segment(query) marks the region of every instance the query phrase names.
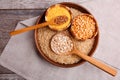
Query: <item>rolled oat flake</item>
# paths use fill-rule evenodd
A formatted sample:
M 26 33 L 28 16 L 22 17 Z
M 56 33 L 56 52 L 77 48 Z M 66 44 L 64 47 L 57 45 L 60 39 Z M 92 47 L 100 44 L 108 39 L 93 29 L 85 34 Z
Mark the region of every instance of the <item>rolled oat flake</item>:
M 73 47 L 73 43 L 71 39 L 69 38 L 71 37 L 69 37 L 63 33 L 59 33 L 55 35 L 54 35 L 51 40 L 51 43 L 50 43 L 52 51 L 56 53 L 57 54 L 64 54 L 68 52 L 72 51 Z

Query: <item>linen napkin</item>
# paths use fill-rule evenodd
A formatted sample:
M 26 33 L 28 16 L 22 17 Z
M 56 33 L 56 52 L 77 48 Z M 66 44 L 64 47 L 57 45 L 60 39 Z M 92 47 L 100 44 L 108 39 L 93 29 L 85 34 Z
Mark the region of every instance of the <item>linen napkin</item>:
M 103 80 L 110 80 L 115 79 L 113 80 L 118 80 L 119 77 L 120 79 L 119 71 L 118 74 L 116 77 L 113 77 L 102 71 L 97 68 L 86 62 L 86 63 L 80 66 L 72 68 L 63 68 L 57 67 L 53 65 L 52 65 L 44 60 L 43 58 L 38 56 L 37 53 L 36 47 L 34 42 L 34 38 L 33 31 L 28 31 L 30 32 L 23 33 L 16 36 L 14 36 L 10 39 L 1 56 L 0 57 L 0 64 L 9 69 L 20 75 L 29 80 L 63 80 L 91 80 L 95 79 L 97 80 L 101 80 L 101 76 Z M 26 27 L 23 25 L 31 26 L 29 25 L 34 25 L 35 21 L 36 22 L 37 17 L 23 21 L 19 22 L 16 28 L 17 29 Z
M 98 48 L 93 57 L 94 57 L 103 61 L 117 68 L 118 69 L 118 73 L 116 77 L 113 77 L 109 75 L 101 70 L 86 62 L 80 66 L 72 68 L 62 68 L 54 66 L 47 62 L 41 57 L 38 56 L 37 53 L 36 47 L 34 41 L 34 35 L 33 31 L 31 31 L 24 33 L 18 35 L 11 38 L 8 43 L 0 57 L 0 64 L 9 69 L 20 75 L 29 80 L 102 80 L 100 79 L 109 80 L 119 80 L 120 78 L 120 73 L 119 68 L 120 70 L 120 63 L 119 65 L 120 60 L 119 57 L 120 57 L 119 53 L 119 49 L 118 47 L 120 46 L 119 41 L 120 38 L 118 37 L 119 35 L 119 23 L 115 22 L 119 20 L 116 16 L 110 17 L 111 14 L 110 13 L 107 17 L 107 12 L 105 13 L 106 15 L 104 15 L 97 9 L 101 7 L 99 4 L 103 3 L 98 0 L 97 3 L 92 2 L 88 2 L 91 4 L 85 4 L 82 6 L 87 6 L 96 17 L 99 23 L 101 37 L 100 35 L 100 42 Z M 16 29 L 23 28 L 26 26 L 34 25 L 38 17 L 35 17 L 18 23 Z M 108 7 L 100 11 L 104 12 L 107 8 L 108 10 Z M 116 23 L 118 24 L 112 24 L 111 21 Z M 101 6 L 105 7 L 105 3 Z M 117 19 L 115 20 L 111 20 L 115 18 Z M 102 27 L 104 26 L 110 26 L 108 27 Z M 113 54 L 113 50 L 115 50 L 114 52 Z M 111 3 L 109 6 L 109 8 L 111 4 L 112 5 Z M 115 8 L 116 10 L 116 7 L 112 7 Z M 117 14 L 119 13 L 118 11 Z M 92 4 L 94 5 L 91 5 Z M 108 18 L 105 18 L 106 17 Z M 107 20 L 104 20 L 105 19 Z M 115 34 L 112 34 L 113 33 Z M 112 44 L 113 43 L 115 44 Z

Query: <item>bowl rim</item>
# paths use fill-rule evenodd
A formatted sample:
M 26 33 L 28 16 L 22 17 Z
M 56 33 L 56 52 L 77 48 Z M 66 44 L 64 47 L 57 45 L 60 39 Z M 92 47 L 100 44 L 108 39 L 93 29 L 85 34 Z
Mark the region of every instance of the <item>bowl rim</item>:
M 53 28 L 50 29 L 57 31 L 62 31 L 68 29 L 68 28 L 71 24 L 72 20 L 72 12 L 69 10 L 71 9 L 69 9 L 64 5 L 58 3 L 57 5 L 63 7 L 69 12 L 70 16 L 70 22 L 66 27 L 61 30 L 57 30 Z M 52 5 L 46 9 L 45 18 L 46 21 L 47 19 L 46 15 L 47 16 L 48 15 L 48 11 L 52 8 L 56 6 L 56 4 L 55 4 L 53 5 Z M 50 28 L 50 25 L 49 26 Z
M 49 62 L 54 65 L 60 67 L 65 68 L 69 68 L 77 66 L 82 64 L 86 62 L 84 59 L 83 61 L 83 59 L 76 63 L 72 64 L 61 64 L 52 60 L 46 56 L 39 46 L 38 38 L 37 37 L 38 29 L 35 29 L 34 34 L 34 36 L 36 47 L 38 51 L 38 55 L 40 55 L 48 62 Z M 77 9 L 80 8 L 83 10 L 84 13 L 84 11 L 93 16 L 94 17 L 90 12 L 90 11 L 85 8 L 82 6 L 72 2 L 60 2 L 62 3 L 58 3 L 56 4 L 68 5 L 66 6 L 70 5 L 68 6 L 75 6 L 73 7 Z M 97 34 L 94 38 L 95 38 L 95 43 L 94 41 L 93 47 L 89 53 L 88 55 L 91 56 L 94 54 L 98 46 L 99 40 L 99 29 L 98 24 L 97 24 L 96 24 L 98 29 L 98 33 Z M 45 13 L 48 8 L 47 8 L 43 14 L 39 17 L 36 23 L 37 25 L 39 23 L 42 18 L 45 14 Z M 95 22 L 97 23 L 97 21 Z

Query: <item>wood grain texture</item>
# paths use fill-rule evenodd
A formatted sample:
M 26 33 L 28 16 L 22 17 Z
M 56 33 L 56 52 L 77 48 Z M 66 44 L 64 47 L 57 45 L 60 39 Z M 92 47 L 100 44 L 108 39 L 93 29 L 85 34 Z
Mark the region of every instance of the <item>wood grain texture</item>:
M 0 55 L 8 42 L 10 38 L 9 32 L 15 29 L 16 25 L 19 21 L 23 20 L 37 16 L 41 15 L 44 11 L 45 10 L 0 10 Z M 23 78 L 17 75 L 13 72 L 1 66 L 0 67 L 0 80 L 24 80 Z
M 63 2 L 70 2 L 79 3 L 87 1 L 92 1 L 90 0 L 0 0 L 0 9 L 37 9 L 46 8 L 51 5 L 56 3 Z
M 0 74 L 0 80 L 26 80 L 20 76 L 16 74 Z

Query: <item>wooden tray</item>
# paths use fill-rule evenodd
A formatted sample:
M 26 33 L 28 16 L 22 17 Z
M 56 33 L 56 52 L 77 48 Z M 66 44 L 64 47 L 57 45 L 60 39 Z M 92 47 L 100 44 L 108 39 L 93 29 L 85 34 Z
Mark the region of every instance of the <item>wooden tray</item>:
M 36 46 L 39 52 L 38 54 L 39 54 L 44 57 L 44 59 L 53 64 L 54 65 L 61 67 L 67 68 L 77 66 L 84 63 L 86 61 L 82 60 L 81 60 L 77 63 L 73 64 L 69 64 L 65 65 L 67 64 L 62 64 L 55 62 L 46 56 L 42 51 L 39 46 L 38 42 L 38 38 L 37 33 L 38 35 L 38 29 L 36 29 L 34 35 L 35 33 L 35 40 Z M 67 6 L 78 10 L 82 12 L 83 13 L 91 14 L 92 15 L 88 10 L 81 6 L 77 4 L 69 2 L 65 2 L 61 3 L 58 4 L 62 4 Z M 94 44 L 92 49 L 91 50 L 88 55 L 91 56 L 93 55 L 97 47 L 99 39 L 99 31 L 98 29 L 98 33 L 96 37 L 95 38 Z M 40 16 L 36 24 L 38 24 L 43 21 L 43 20 L 45 16 L 45 11 L 41 17 Z

